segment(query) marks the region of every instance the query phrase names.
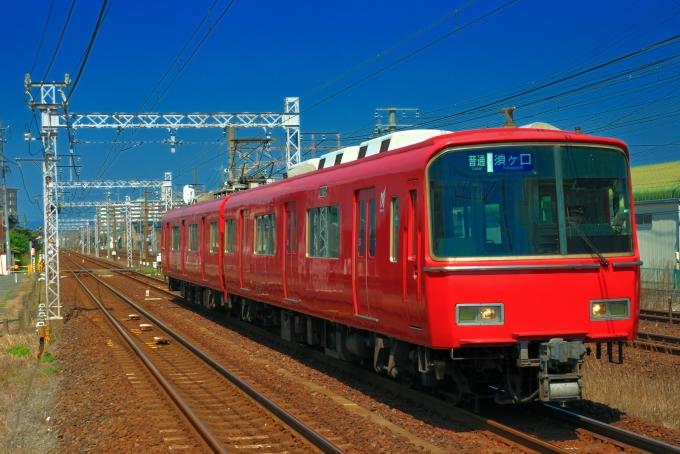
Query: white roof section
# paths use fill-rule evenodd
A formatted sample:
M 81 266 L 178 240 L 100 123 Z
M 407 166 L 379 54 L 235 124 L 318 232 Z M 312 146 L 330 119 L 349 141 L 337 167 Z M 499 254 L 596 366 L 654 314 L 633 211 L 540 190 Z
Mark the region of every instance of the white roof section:
M 381 152 L 388 151 L 424 141 L 432 137 L 451 133 L 451 131 L 441 130 L 425 130 L 413 130 L 397 132 L 376 138 L 363 142 L 358 146 L 353 146 L 344 148 L 330 152 L 318 158 L 313 158 L 302 162 L 288 169 L 288 176 L 290 177 L 341 164 L 377 154 Z
M 560 129 L 548 123 L 542 122 L 534 122 L 529 124 L 521 126 L 520 128 L 533 129 L 558 130 L 560 130 Z

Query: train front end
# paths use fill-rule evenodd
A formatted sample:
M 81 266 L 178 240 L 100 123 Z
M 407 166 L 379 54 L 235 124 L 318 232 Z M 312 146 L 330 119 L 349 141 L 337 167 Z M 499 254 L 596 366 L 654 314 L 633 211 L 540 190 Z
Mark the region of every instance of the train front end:
M 517 131 L 497 134 L 511 138 L 503 142 L 443 147 L 432 157 L 426 168 L 428 251 L 423 268 L 425 276 L 425 297 L 432 345 L 446 355 L 446 366 L 459 391 L 491 386 L 498 390 L 496 400 L 504 403 L 534 401 L 557 402 L 582 398 L 581 368 L 585 356 L 596 343 L 634 340 L 638 330 L 640 260 L 635 239 L 630 178 L 627 150 L 621 142 L 561 132 Z

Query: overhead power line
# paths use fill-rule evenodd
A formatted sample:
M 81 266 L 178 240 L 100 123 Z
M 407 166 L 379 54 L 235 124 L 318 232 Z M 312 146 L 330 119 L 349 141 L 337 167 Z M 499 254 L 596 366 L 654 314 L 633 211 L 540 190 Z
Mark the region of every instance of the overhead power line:
M 485 14 L 462 26 L 458 27 L 451 32 L 429 43 L 388 65 L 380 68 L 367 76 L 332 94 L 327 96 L 322 100 L 312 105 L 300 113 L 306 112 L 350 89 L 360 84 L 410 58 L 416 55 L 430 47 L 471 26 L 491 16 L 517 1 L 518 0 L 512 0 Z

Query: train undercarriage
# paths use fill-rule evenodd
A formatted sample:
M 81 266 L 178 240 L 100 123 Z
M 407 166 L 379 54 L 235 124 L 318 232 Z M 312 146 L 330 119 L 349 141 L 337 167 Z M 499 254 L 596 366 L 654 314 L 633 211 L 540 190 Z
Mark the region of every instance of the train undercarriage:
M 495 402 L 505 404 L 537 401 L 558 403 L 581 399 L 582 392 L 581 371 L 584 355 L 590 353 L 581 340 L 566 340 L 559 338 L 528 342 L 519 342 L 511 347 L 482 347 L 439 350 L 417 345 L 391 337 L 333 322 L 232 294 L 225 300 L 221 292 L 169 278 L 169 290 L 179 290 L 182 297 L 208 309 L 222 310 L 233 316 L 278 334 L 285 340 L 306 344 L 340 360 L 359 363 L 400 381 L 403 385 L 428 389 L 444 396 L 451 404 L 482 398 L 493 398 Z

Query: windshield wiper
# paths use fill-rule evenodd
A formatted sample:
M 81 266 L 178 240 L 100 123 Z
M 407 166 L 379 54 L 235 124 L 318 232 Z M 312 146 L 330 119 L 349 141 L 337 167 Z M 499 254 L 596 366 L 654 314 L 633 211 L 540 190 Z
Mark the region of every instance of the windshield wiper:
M 589 239 L 581 230 L 575 222 L 569 221 L 570 226 L 572 226 L 580 236 L 581 240 L 591 248 L 592 252 L 596 254 L 599 258 L 603 266 L 606 268 L 608 267 L 608 262 L 606 259 Z

